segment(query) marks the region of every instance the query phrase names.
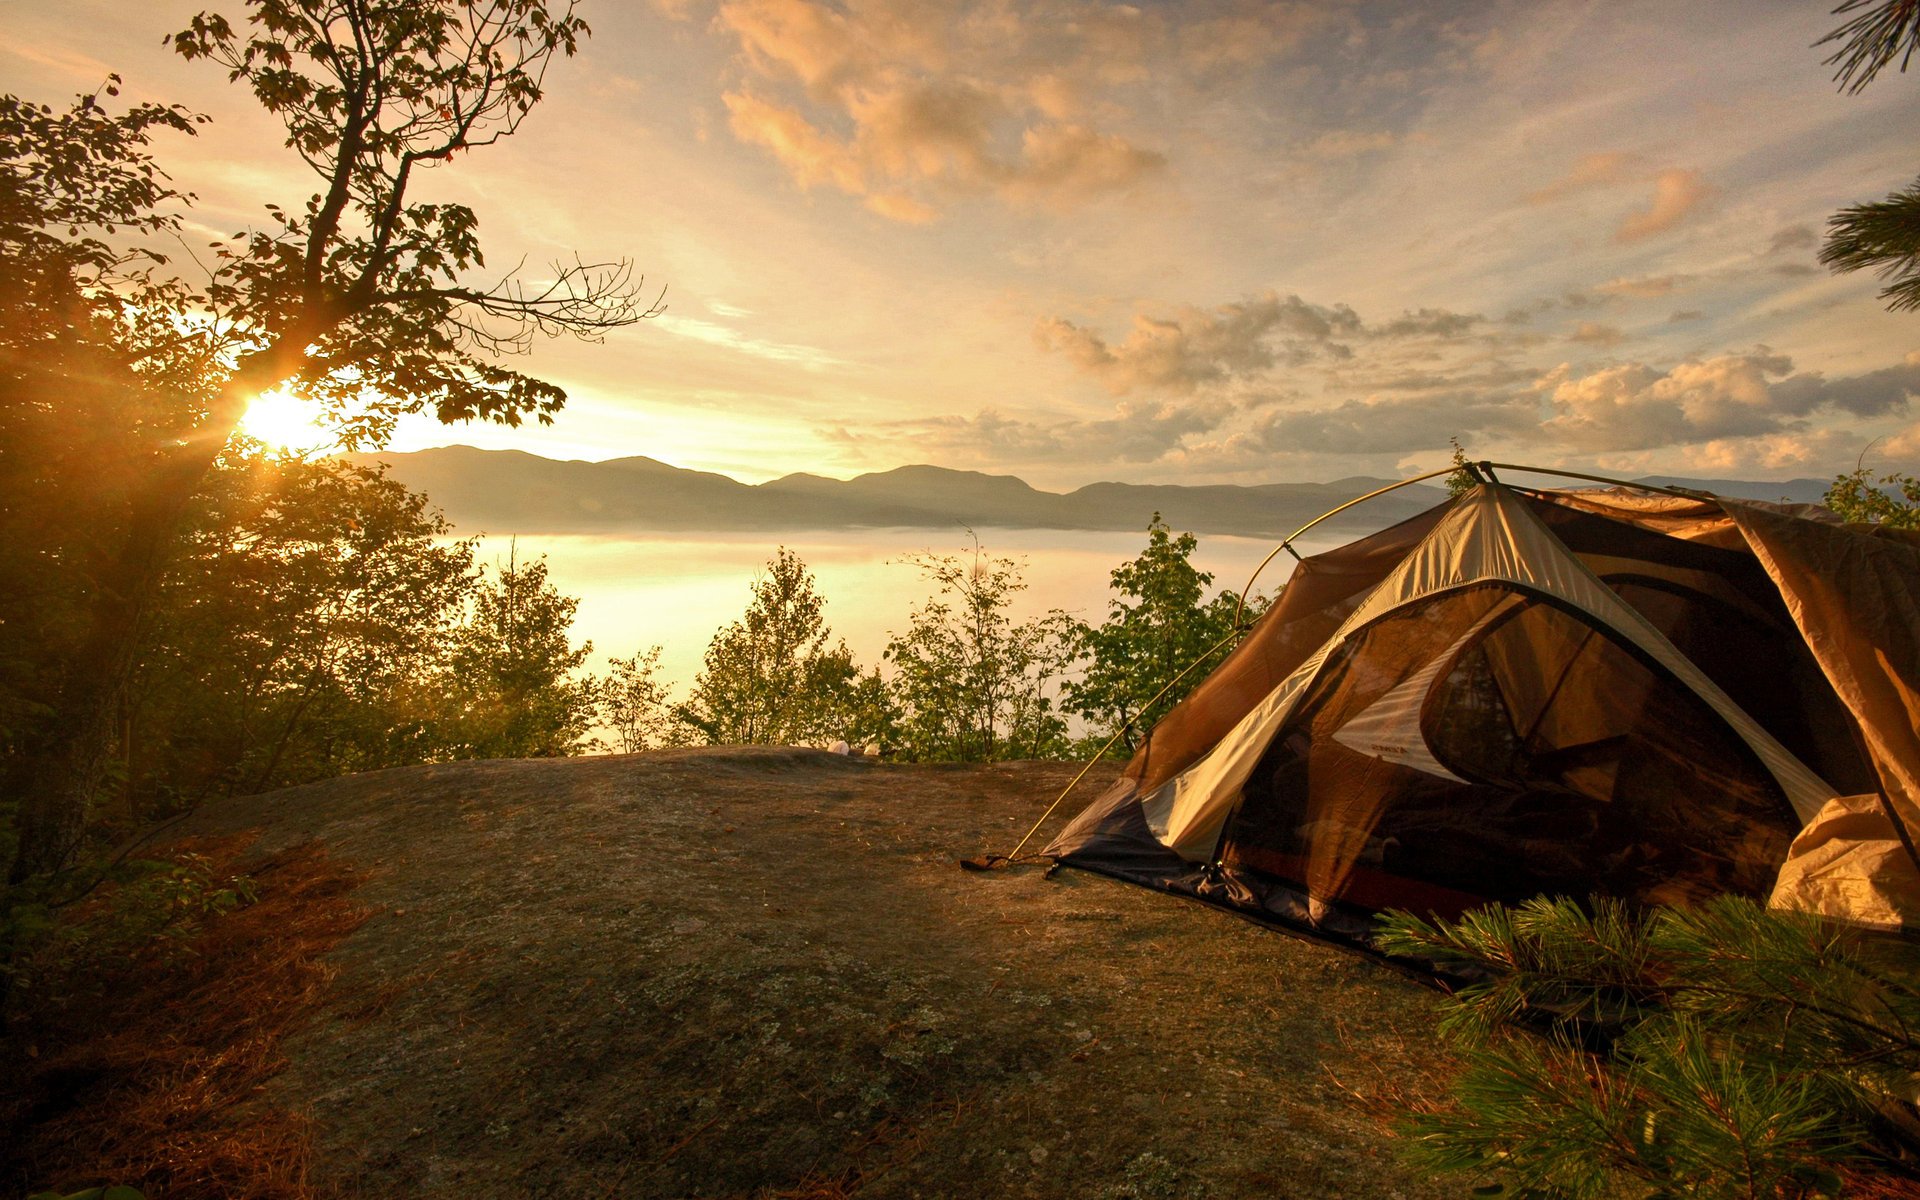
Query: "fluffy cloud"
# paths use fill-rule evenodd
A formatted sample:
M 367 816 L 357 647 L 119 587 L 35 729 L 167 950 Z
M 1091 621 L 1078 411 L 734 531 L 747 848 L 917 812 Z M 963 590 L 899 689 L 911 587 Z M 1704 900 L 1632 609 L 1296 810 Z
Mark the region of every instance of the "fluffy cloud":
M 1413 310 L 1378 325 L 1368 325 L 1347 304 L 1315 305 L 1295 296 L 1268 292 L 1245 300 L 1208 309 L 1188 307 L 1167 315 L 1137 314 L 1127 337 L 1116 346 L 1094 330 L 1060 317 L 1042 319 L 1035 328 L 1036 341 L 1042 348 L 1061 353 L 1101 381 L 1116 395 L 1145 390 L 1186 394 L 1206 385 L 1255 379 L 1278 367 L 1297 367 L 1316 362 L 1340 363 L 1354 358 L 1354 341 L 1397 342 L 1442 341 L 1464 338 L 1486 322 L 1484 316 L 1435 308 Z
M 1197 73 L 1252 67 L 1289 52 L 1329 19 L 1314 5 L 1266 0 L 1203 0 L 1183 13 L 1059 0 L 1039 12 L 1008 5 L 963 6 L 943 0 L 855 0 L 836 6 L 818 0 L 724 0 L 714 24 L 739 44 L 743 79 L 724 96 L 733 135 L 770 152 L 802 187 L 831 186 L 863 200 L 871 210 L 894 219 L 925 222 L 958 197 L 987 194 L 1018 205 L 1064 208 L 1131 191 L 1166 171 L 1167 156 L 1128 128 L 1124 89 L 1149 84 L 1170 59 Z M 1328 133 L 1312 145 L 1322 157 L 1360 154 L 1390 144 L 1386 134 Z
M 1292 295 L 1269 294 L 1211 309 L 1186 308 L 1166 318 L 1139 314 L 1125 339 L 1114 346 L 1097 332 L 1059 317 L 1042 319 L 1034 333 L 1040 347 L 1063 354 L 1119 396 L 1138 390 L 1189 393 L 1203 385 L 1260 375 L 1282 362 L 1298 364 L 1318 356 L 1349 357 L 1352 349 L 1337 339 L 1361 334 L 1360 319 L 1347 306 L 1320 307 Z
M 1794 374 L 1789 357 L 1758 351 L 1684 362 L 1664 371 L 1636 362 L 1576 377 L 1564 366 L 1542 378 L 1538 387 L 1554 414 L 1540 425 L 1543 436 L 1577 450 L 1592 452 L 1628 451 L 1804 431 L 1804 419 L 1822 409 L 1869 417 L 1904 412 L 1920 389 L 1920 359 L 1854 377 L 1831 380 L 1816 372 Z

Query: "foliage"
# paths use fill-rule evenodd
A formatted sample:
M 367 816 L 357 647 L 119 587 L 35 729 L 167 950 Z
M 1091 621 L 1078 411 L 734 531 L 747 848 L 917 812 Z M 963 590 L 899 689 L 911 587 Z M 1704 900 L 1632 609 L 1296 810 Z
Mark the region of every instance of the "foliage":
M 0 322 L 0 402 L 11 449 L 75 443 L 43 458 L 24 453 L 1 466 L 8 519 L 0 534 L 31 531 L 17 548 L 2 536 L 27 620 L 11 627 L 30 637 L 47 625 L 61 653 L 5 652 L 0 714 L 10 794 L 20 796 L 10 880 L 59 869 L 78 849 L 92 803 L 110 775 L 116 716 L 126 699 L 142 628 L 188 512 L 251 400 L 272 387 L 320 403 L 349 441 L 378 438 L 404 413 L 430 411 L 442 419 L 548 420 L 564 401 L 562 389 L 500 365 L 497 354 L 526 348 L 535 334 L 595 336 L 646 317 L 627 264 L 556 264 L 543 283 L 527 285 L 512 271 L 491 284 L 470 279 L 485 266 L 471 208 L 419 199 L 420 172 L 514 133 L 541 96 L 546 67 L 588 32 L 570 5 L 536 0 L 399 0 L 250 0 L 245 22 L 202 13 L 172 43 L 184 57 L 219 64 L 287 127 L 287 143 L 315 174 L 316 190 L 302 205 L 266 204 L 267 226 L 214 244 L 200 287 L 165 273 L 157 244 L 182 229 L 177 210 L 188 201 L 147 156 L 148 137 L 164 128 L 188 132 L 197 119 L 177 108 L 147 105 L 112 117 L 89 95 L 62 114 L 9 97 L 0 101 L 0 276 L 9 279 L 10 302 Z
M 7 280 L 7 302 L 0 307 L 0 579 L 0 629 L 0 770 L 11 830 L 37 806 L 13 804 L 32 791 L 34 766 L 55 758 L 85 715 L 72 701 L 93 636 L 91 625 L 112 628 L 116 644 L 107 666 L 124 670 L 130 660 L 126 643 L 141 614 L 128 585 L 148 570 L 138 558 L 116 564 L 113 552 L 145 518 L 134 498 L 158 455 L 191 432 L 191 405 L 174 402 L 157 373 L 129 369 L 159 330 L 128 316 L 139 307 L 176 302 L 180 288 L 152 277 L 163 257 L 121 245 L 130 235 L 172 235 L 178 220 L 160 207 L 180 199 L 145 148 L 157 131 L 191 132 L 196 119 L 178 109 L 145 104 L 113 117 L 92 93 L 63 112 L 0 95 L 0 277 Z M 44 830 L 43 843 L 66 842 L 73 833 L 71 824 Z M 100 762 L 82 755 L 64 756 L 98 778 Z
M 901 713 L 892 688 L 876 666 L 855 678 L 847 697 L 846 721 L 843 727 L 846 740 L 856 749 L 870 746 L 886 750 L 901 745 Z
M 1912 0 L 1844 0 L 1834 10 L 1834 14 L 1859 13 L 1819 40 L 1815 45 L 1841 44 L 1825 63 L 1836 68 L 1834 79 L 1847 93 L 1856 94 L 1897 58 L 1903 74 L 1915 51 L 1920 48 L 1920 4 Z
M 1829 218 L 1826 238 L 1818 260 L 1836 273 L 1872 269 L 1885 283 L 1879 294 L 1892 312 L 1920 310 L 1920 179 L 1913 184 L 1889 194 L 1885 199 L 1848 206 Z
M 63 1195 L 52 1191 L 36 1193 L 28 1197 L 27 1200 L 145 1200 L 144 1194 L 136 1189 L 122 1185 L 89 1188 Z
M 1824 504 L 1845 521 L 1884 525 L 1896 529 L 1920 529 L 1920 479 L 1896 472 L 1884 474 L 1877 481 L 1862 467 L 1850 473 L 1837 476 L 1825 495 Z
M 600 722 L 611 730 L 621 753 L 633 753 L 656 747 L 682 744 L 686 730 L 675 719 L 667 685 L 656 677 L 662 648 L 657 645 L 643 652 L 638 651 L 628 658 L 610 658 L 609 674 L 601 681 L 598 700 L 598 714 Z
M 1454 469 L 1445 479 L 1445 485 L 1450 498 L 1456 498 L 1480 485 L 1479 476 L 1471 464 L 1466 451 L 1457 437 L 1452 437 L 1448 440 L 1453 448 L 1450 461 Z
M 1858 936 L 1808 914 L 1771 912 L 1752 900 L 1724 896 L 1698 908 L 1638 912 L 1603 897 L 1584 907 L 1562 897 L 1472 911 L 1453 923 L 1394 912 L 1381 918 L 1379 945 L 1389 953 L 1417 957 L 1480 978 L 1448 1001 L 1441 1029 L 1470 1053 L 1447 1104 L 1409 1119 L 1411 1151 L 1434 1166 L 1485 1175 L 1497 1172 L 1521 1195 L 1577 1198 L 1606 1196 L 1803 1197 L 1837 1193 L 1841 1169 L 1888 1143 L 1887 1105 L 1920 1068 L 1920 998 L 1909 967 Z M 1510 1028 L 1521 1019 L 1535 1024 L 1538 1036 Z
M 579 600 L 561 594 L 548 580 L 544 557 L 519 564 L 516 547 L 491 583 L 484 580 L 471 592 L 465 619 L 453 632 L 444 670 L 437 683 L 444 707 L 437 733 L 445 756 L 455 758 L 552 757 L 582 752 L 596 714 L 599 687 L 593 677 L 574 677 L 591 653 L 591 641 L 575 648 L 568 635 Z
M 816 590 L 813 575 L 797 555 L 782 546 L 751 587 L 752 598 L 742 617 L 715 633 L 686 703 L 676 710 L 677 719 L 709 744 L 821 744 L 842 738 L 853 742 L 864 730 L 856 729 L 864 682 L 844 641 L 828 644 L 832 633 L 824 618 L 824 599 Z
M 136 959 L 150 966 L 180 956 L 207 920 L 253 902 L 255 886 L 247 876 L 220 874 L 209 857 L 188 851 L 166 860 L 133 859 L 93 865 L 87 869 L 0 890 L 0 1009 L 9 1014 L 23 1005 L 46 1012 L 72 1004 L 75 993 L 97 989 Z
M 569 2 L 550 6 L 545 0 L 373 3 L 362 0 L 248 0 L 249 17 L 238 29 L 220 14 L 200 13 L 171 42 L 181 57 L 218 64 L 286 127 L 287 141 L 322 186 L 297 210 L 268 204 L 269 227 L 216 247 L 216 276 L 205 297 L 217 318 L 211 330 L 234 364 L 220 391 L 224 403 L 275 385 L 326 406 L 350 437 L 378 440 L 401 413 L 430 410 L 445 422 L 482 416 L 514 424 L 530 415 L 546 422 L 565 400 L 562 389 L 501 366 L 492 355 L 525 346 L 535 333 L 596 335 L 640 318 L 624 265 L 553 267 L 551 280 L 529 287 L 511 273 L 490 288 L 474 288 L 466 274 L 485 265 L 475 213 L 464 204 L 419 202 L 412 194 L 418 173 L 514 134 L 542 95 L 545 71 L 555 55 L 572 56 L 588 30 Z
M 1193 567 L 1189 561 L 1199 542 L 1191 532 L 1174 536 L 1156 511 L 1148 528 L 1148 544 L 1139 556 L 1111 571 L 1110 582 L 1118 597 L 1110 601 L 1108 621 L 1096 628 L 1082 624 L 1075 627 L 1075 651 L 1086 663 L 1080 678 L 1063 683 L 1062 707 L 1088 720 L 1103 741 L 1118 733 L 1125 752 L 1131 755 L 1141 737 L 1196 686 L 1230 649 L 1239 597 L 1225 590 L 1203 603 L 1203 596 L 1214 577 Z
M 902 750 L 911 758 L 942 761 L 986 761 L 1063 756 L 1069 748 L 1064 720 L 1055 712 L 1049 686 L 1071 660 L 1074 623 L 1060 611 L 1016 623 L 1009 612 L 1014 597 L 1026 587 L 1016 560 L 987 557 L 976 538 L 969 558 L 927 553 L 905 559 L 937 587 L 936 595 L 910 613 L 907 631 L 891 638 L 884 655 L 896 668 L 892 686 L 901 711 L 900 735 Z
M 1818 256 L 1822 264 L 1839 273 L 1872 268 L 1885 283 L 1880 295 L 1892 312 L 1920 309 L 1920 180 L 1880 201 L 1846 207 L 1829 219 L 1827 236 Z M 1837 14 L 1858 13 L 1817 43 L 1841 43 L 1825 63 L 1836 68 L 1835 81 L 1848 93 L 1856 94 L 1897 59 L 1903 73 L 1920 43 L 1920 3 L 1910 0 L 1846 0 L 1833 11 Z
M 227 452 L 193 506 L 175 563 L 163 578 L 123 712 L 122 745 L 131 796 L 162 812 L 228 790 L 255 791 L 432 757 L 435 747 L 423 682 L 440 664 L 474 578 L 471 543 L 449 541 L 450 526 L 421 497 L 372 468 L 281 458 L 244 444 Z

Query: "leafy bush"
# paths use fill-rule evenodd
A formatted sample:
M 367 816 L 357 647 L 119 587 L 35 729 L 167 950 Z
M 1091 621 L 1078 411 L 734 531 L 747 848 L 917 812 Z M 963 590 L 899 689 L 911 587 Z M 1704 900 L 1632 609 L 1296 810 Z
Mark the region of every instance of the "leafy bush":
M 1381 917 L 1380 948 L 1477 978 L 1448 1000 L 1441 1030 L 1465 1049 L 1468 1062 L 1446 1101 L 1408 1119 L 1411 1152 L 1431 1166 L 1504 1178 L 1484 1190 L 1546 1197 L 1663 1196 L 1795 1198 L 1839 1194 L 1845 1170 L 1884 1164 L 1914 1126 L 1903 1101 L 1920 1069 L 1920 997 L 1904 947 L 1888 947 L 1809 915 L 1769 911 L 1751 900 L 1724 896 L 1698 908 L 1635 911 L 1614 900 L 1537 899 L 1515 908 L 1487 907 L 1450 922 L 1395 912 Z
M 166 860 L 131 860 L 106 866 L 95 864 L 0 890 L 0 1000 L 0 1015 L 54 1011 L 69 1002 L 75 993 L 102 986 L 131 960 L 163 961 L 182 952 L 208 919 L 253 902 L 255 887 L 247 876 L 222 875 L 206 855 L 188 852 Z
M 1862 467 L 1850 473 L 1837 476 L 1825 496 L 1825 505 L 1845 521 L 1880 525 L 1898 529 L 1920 529 L 1920 479 L 1895 472 L 1884 474 L 1876 481 L 1868 470 Z

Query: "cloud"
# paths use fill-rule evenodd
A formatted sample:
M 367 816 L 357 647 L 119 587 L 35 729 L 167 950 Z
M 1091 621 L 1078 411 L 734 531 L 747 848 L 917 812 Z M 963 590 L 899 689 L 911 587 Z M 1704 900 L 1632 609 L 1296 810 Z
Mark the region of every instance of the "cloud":
M 1433 336 L 1445 338 L 1458 337 L 1470 332 L 1475 326 L 1485 323 L 1486 318 L 1478 314 L 1461 314 L 1442 309 L 1423 308 L 1416 311 L 1411 311 L 1370 331 L 1375 336 L 1390 338 Z
M 1462 339 L 1486 322 L 1485 316 L 1436 308 L 1413 309 L 1380 325 L 1367 325 L 1347 304 L 1320 305 L 1270 291 L 1242 301 L 1206 309 L 1187 307 L 1168 315 L 1137 314 L 1125 339 L 1116 345 L 1096 331 L 1061 317 L 1042 318 L 1034 330 L 1040 348 L 1063 354 L 1116 394 L 1155 390 L 1186 395 L 1204 386 L 1256 379 L 1278 367 L 1299 367 L 1313 362 L 1340 363 L 1354 359 L 1353 341 L 1426 343 Z
M 1634 278 L 1618 278 L 1596 286 L 1593 291 L 1606 295 L 1641 299 L 1662 297 L 1670 294 L 1692 279 L 1690 275 L 1670 274 L 1669 275 Z
M 665 313 L 653 319 L 652 326 L 671 335 L 695 340 L 772 361 L 795 364 L 805 369 L 816 371 L 832 367 L 845 367 L 845 361 L 814 347 L 770 342 L 750 337 L 731 328 L 715 323 L 671 313 Z
M 1580 157 L 1568 174 L 1540 189 L 1527 194 L 1524 198 L 1526 203 L 1537 206 L 1551 203 L 1574 193 L 1631 181 L 1636 177 L 1634 169 L 1635 156 L 1624 152 L 1589 153 Z
M 1638 362 L 1575 377 L 1565 365 L 1546 375 L 1537 386 L 1554 414 L 1540 426 L 1548 438 L 1588 452 L 1643 450 L 1726 439 L 1804 431 L 1804 418 L 1825 409 L 1872 417 L 1906 411 L 1920 388 L 1920 358 L 1858 376 L 1832 380 L 1817 372 L 1795 374 L 1788 356 L 1761 351 L 1683 362 L 1665 371 Z
M 745 79 L 723 97 L 736 138 L 769 150 L 802 188 L 830 184 L 889 219 L 925 223 L 958 199 L 985 194 L 1024 207 L 1070 208 L 1131 191 L 1166 172 L 1167 156 L 1120 127 L 1125 111 L 1103 97 L 1108 90 L 1150 80 L 1149 66 L 1171 43 L 1166 18 L 1126 7 L 1069 2 L 1045 21 L 1001 5 L 952 8 L 926 0 L 870 0 L 841 7 L 813 0 L 728 0 L 719 6 L 714 24 L 738 42 Z M 1265 13 L 1268 6 L 1213 0 L 1220 14 Z M 1289 5 L 1277 5 L 1285 24 L 1299 24 Z M 1295 39 L 1282 36 L 1260 53 L 1275 52 Z
M 1034 330 L 1038 346 L 1063 354 L 1118 396 L 1138 390 L 1190 393 L 1200 386 L 1261 375 L 1283 361 L 1295 365 L 1319 356 L 1351 357 L 1351 348 L 1337 338 L 1358 336 L 1363 328 L 1357 314 L 1342 304 L 1329 308 L 1272 292 L 1210 309 L 1185 308 L 1170 316 L 1137 315 L 1125 339 L 1115 346 L 1093 330 L 1059 317 L 1041 319 Z
M 1055 205 L 1085 202 L 1103 194 L 1126 191 L 1166 167 L 1166 158 L 1158 152 L 1142 149 L 1115 135 L 1102 134 L 1084 125 L 1054 125 L 1026 129 L 1022 137 L 1022 158 L 1016 170 L 1004 172 L 998 178 L 1009 194 Z
M 1676 227 L 1713 197 L 1715 190 L 1699 171 L 1685 168 L 1669 168 L 1658 172 L 1654 179 L 1654 193 L 1647 209 L 1629 215 L 1615 231 L 1615 242 L 1628 243 L 1654 236 Z
M 1673 324 L 1696 322 L 1704 319 L 1705 315 L 1702 310 L 1677 310 L 1668 317 L 1668 323 Z
M 1795 376 L 1782 384 L 1781 389 L 1793 397 L 1809 411 L 1816 407 L 1834 408 L 1862 418 L 1904 413 L 1913 399 L 1920 394 L 1920 352 L 1914 352 L 1900 364 L 1854 376 L 1830 381 L 1821 372 L 1810 372 Z
M 1802 223 L 1782 228 L 1773 235 L 1766 253 L 1770 256 L 1786 254 L 1796 254 L 1814 249 L 1818 244 L 1818 236 L 1810 226 Z
M 1582 321 L 1567 338 L 1575 342 L 1609 348 L 1617 345 L 1625 340 L 1625 335 L 1615 326 L 1593 321 Z
M 1614 241 L 1624 243 L 1638 241 L 1666 231 L 1683 222 L 1716 194 L 1699 170 L 1671 166 L 1648 175 L 1633 155 L 1622 152 L 1584 154 L 1566 175 L 1523 197 L 1527 204 L 1540 207 L 1582 192 L 1650 180 L 1654 190 L 1646 208 L 1628 215 L 1615 230 Z
M 1274 414 L 1259 427 L 1256 435 L 1260 445 L 1269 450 L 1317 454 L 1357 454 L 1402 453 L 1443 447 L 1452 437 L 1519 437 L 1534 428 L 1538 421 L 1537 399 L 1530 395 L 1491 395 L 1481 392 L 1464 392 L 1451 395 L 1407 398 L 1348 400 L 1330 408 Z
M 931 451 L 965 461 L 1009 463 L 1056 461 L 1064 455 L 1084 463 L 1146 463 L 1161 460 L 1183 449 L 1189 437 L 1215 431 L 1235 410 L 1225 401 L 1185 401 L 1120 401 L 1111 417 L 1088 419 L 1065 418 L 1050 420 L 1013 416 L 994 408 L 982 409 L 972 417 L 954 416 L 896 422 L 873 428 L 869 434 L 910 443 L 922 456 Z
M 829 182 L 852 194 L 860 194 L 865 188 L 865 172 L 850 148 L 819 131 L 798 112 L 746 94 L 728 93 L 722 97 L 730 115 L 730 127 L 741 140 L 760 145 L 771 151 L 788 169 L 803 188 Z

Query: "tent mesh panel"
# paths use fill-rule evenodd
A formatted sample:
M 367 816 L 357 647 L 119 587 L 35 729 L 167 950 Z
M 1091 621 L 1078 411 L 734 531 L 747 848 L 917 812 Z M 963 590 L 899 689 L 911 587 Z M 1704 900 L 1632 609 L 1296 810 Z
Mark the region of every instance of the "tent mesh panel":
M 1540 893 L 1607 894 L 1647 903 L 1685 902 L 1724 892 L 1764 895 L 1797 825 L 1782 792 L 1751 752 L 1704 702 L 1630 647 L 1570 610 L 1502 584 L 1484 584 L 1428 598 L 1372 623 L 1334 654 L 1314 691 L 1269 746 L 1223 836 L 1222 862 L 1300 887 L 1320 901 L 1367 908 L 1404 907 L 1453 915 L 1485 900 L 1517 901 Z

